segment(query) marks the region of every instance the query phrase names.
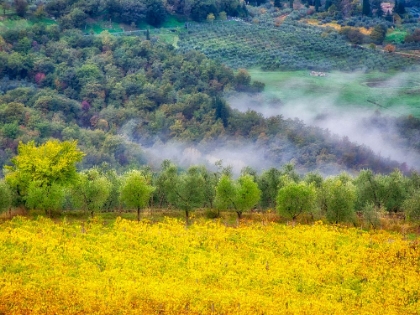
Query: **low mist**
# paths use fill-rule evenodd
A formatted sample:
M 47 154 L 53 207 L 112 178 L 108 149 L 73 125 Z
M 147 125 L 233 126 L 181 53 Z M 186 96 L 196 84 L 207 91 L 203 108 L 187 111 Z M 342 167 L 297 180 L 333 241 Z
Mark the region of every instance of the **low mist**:
M 144 147 L 143 150 L 150 165 L 155 168 L 159 167 L 163 160 L 168 159 L 177 165 L 186 168 L 192 165 L 204 165 L 211 170 L 217 170 L 216 162 L 221 161 L 223 167 L 232 167 L 232 172 L 237 176 L 243 168 L 250 167 L 259 172 L 271 167 L 279 167 L 279 165 L 275 165 L 274 162 L 264 157 L 264 152 L 254 144 L 238 143 L 216 143 L 194 146 L 190 144 L 172 141 L 164 144 L 158 143 L 150 147 Z M 288 162 L 287 158 L 291 159 L 293 155 L 283 157 L 286 159 L 283 164 Z
M 260 113 L 265 117 L 281 115 L 285 118 L 302 120 L 305 124 L 327 129 L 332 133 L 343 137 L 347 137 L 350 141 L 370 147 L 374 152 L 382 157 L 405 163 L 411 168 L 420 169 L 420 154 L 407 147 L 397 133 L 394 125 L 378 126 L 371 125 L 371 120 L 374 115 L 380 119 L 381 115 L 398 116 L 407 114 L 407 107 L 382 108 L 372 100 L 366 99 L 373 105 L 369 107 L 364 104 L 355 103 L 352 107 L 340 105 L 339 101 L 340 91 L 334 92 L 326 91 L 324 96 L 303 96 L 285 102 L 268 93 L 255 95 L 243 93 L 232 94 L 227 98 L 231 107 L 243 112 L 253 110 Z M 408 84 L 412 84 L 409 77 L 402 73 L 392 77 L 388 80 L 367 82 L 365 83 L 384 88 L 385 97 L 395 97 L 401 88 Z M 291 89 L 301 86 L 301 82 L 296 82 L 292 80 L 278 86 L 279 92 L 283 89 Z M 360 73 L 342 75 L 340 83 L 345 84 L 357 79 Z M 326 78 L 316 78 L 322 80 Z

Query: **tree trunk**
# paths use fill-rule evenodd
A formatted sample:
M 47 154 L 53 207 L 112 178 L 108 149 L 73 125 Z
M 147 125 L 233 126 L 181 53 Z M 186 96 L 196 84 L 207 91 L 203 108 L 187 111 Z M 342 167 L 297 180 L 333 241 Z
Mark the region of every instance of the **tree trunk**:
M 242 217 L 242 211 L 236 211 L 238 218 L 239 219 L 243 218 Z
M 140 207 L 138 207 L 137 210 L 137 220 L 139 223 L 140 219 Z
M 186 225 L 189 225 L 190 221 L 189 223 L 189 210 L 185 210 L 186 220 Z

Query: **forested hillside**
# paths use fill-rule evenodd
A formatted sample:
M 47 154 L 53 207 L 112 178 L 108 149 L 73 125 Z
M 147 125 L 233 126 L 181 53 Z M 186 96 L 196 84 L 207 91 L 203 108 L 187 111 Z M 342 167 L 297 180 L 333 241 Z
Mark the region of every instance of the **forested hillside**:
M 20 141 L 42 143 L 51 138 L 62 140 L 77 140 L 86 155 L 80 167 L 87 168 L 104 163 L 119 170 L 150 163 L 157 168 L 163 159 L 181 156 L 195 162 L 194 157 L 198 155 L 204 157 L 198 163 L 226 158 L 221 152 L 234 152 L 243 165 L 252 159 L 259 170 L 292 162 L 300 172 L 317 169 L 325 174 L 369 168 L 376 172 L 390 172 L 396 167 L 407 173 L 411 166 L 375 155 L 368 147 L 359 145 L 321 128 L 307 126 L 298 119 L 286 119 L 280 115 L 266 118 L 254 111 L 241 112 L 231 109 L 225 98 L 228 92 L 259 93 L 264 89 L 264 84 L 252 80 L 247 71 L 238 67 L 252 64 L 291 68 L 356 68 L 361 64 L 383 67 L 398 68 L 412 65 L 414 60 L 383 53 L 352 48 L 343 40 L 342 35 L 334 31 L 322 32 L 310 26 L 303 27 L 293 22 L 297 10 L 281 28 L 273 32 L 267 29 L 278 26 L 269 24 L 270 19 L 283 12 L 288 3 L 255 3 L 262 6 L 259 11 L 238 1 L 180 2 L 144 1 L 49 1 L 44 4 L 29 4 L 23 0 L 2 4 L 4 20 L 0 40 L 0 166 L 7 165 L 16 153 Z M 185 30 L 173 29 L 180 46 L 167 44 L 163 37 L 140 31 L 137 36 L 115 36 L 106 31 L 99 34 L 86 33 L 86 26 L 93 21 L 117 22 L 135 29 L 141 25 L 158 25 L 175 16 L 188 20 L 208 20 L 202 29 L 187 23 Z M 418 150 L 417 117 L 392 118 L 373 116 L 372 120 L 377 126 L 388 122 L 397 126 L 393 137 L 404 139 L 409 147 Z M 254 34 L 253 39 L 242 46 L 240 36 L 217 35 L 219 42 L 212 44 L 210 36 L 225 30 L 234 30 L 234 34 Z M 260 21 L 249 24 L 223 22 L 228 15 L 245 17 L 249 14 Z M 273 58 L 276 47 L 268 47 L 270 41 L 285 46 L 281 56 Z M 189 41 L 194 42 L 203 31 L 207 35 L 193 47 L 186 46 Z M 220 40 L 237 40 L 235 46 L 220 45 Z M 168 143 L 181 149 L 172 154 Z M 191 48 L 203 50 L 211 59 Z M 232 62 L 226 62 L 225 56 L 233 56 Z M 212 55 L 213 47 L 217 47 L 217 56 Z M 214 18 L 223 21 L 213 24 Z

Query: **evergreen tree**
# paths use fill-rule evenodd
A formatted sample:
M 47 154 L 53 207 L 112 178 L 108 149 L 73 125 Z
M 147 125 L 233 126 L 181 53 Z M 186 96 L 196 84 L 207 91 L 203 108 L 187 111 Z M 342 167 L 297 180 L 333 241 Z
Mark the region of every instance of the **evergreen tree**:
M 387 21 L 392 22 L 393 22 L 393 17 L 390 11 L 391 10 L 388 10 L 386 15 L 385 18 Z
M 281 8 L 281 1 L 279 0 L 274 0 L 274 6 L 278 8 Z
M 377 9 L 376 14 L 377 17 L 382 17 L 383 15 L 382 7 L 380 5 Z
M 398 14 L 400 14 L 398 15 L 404 14 L 406 13 L 405 6 L 405 2 L 404 0 L 398 1 L 397 0 L 395 1 L 394 12 Z
M 315 4 L 314 2 L 316 12 L 320 11 L 319 10 L 320 4 L 321 6 L 320 0 L 315 0 Z
M 228 121 L 230 114 L 228 106 L 224 100 L 218 97 L 216 97 L 214 102 L 215 104 L 215 113 L 216 119 L 220 119 L 222 122 L 224 127 L 227 127 L 228 125 Z
M 362 14 L 368 16 L 372 15 L 371 14 L 371 9 L 369 0 L 363 0 Z
M 325 10 L 327 11 L 332 4 L 332 0 L 326 0 L 325 5 Z

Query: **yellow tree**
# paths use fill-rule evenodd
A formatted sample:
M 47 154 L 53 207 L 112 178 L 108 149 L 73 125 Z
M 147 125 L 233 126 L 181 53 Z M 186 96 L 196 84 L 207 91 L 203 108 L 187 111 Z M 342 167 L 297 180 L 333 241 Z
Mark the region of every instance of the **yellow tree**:
M 76 163 L 82 160 L 84 153 L 77 148 L 77 141 L 67 141 L 61 142 L 58 140 L 50 140 L 37 147 L 34 141 L 29 142 L 26 144 L 20 143 L 18 147 L 18 154 L 11 161 L 13 165 L 5 167 L 5 179 L 16 195 L 18 204 L 23 204 L 27 196 L 30 185 L 33 189 L 34 182 L 39 187 L 44 188 L 47 193 L 52 186 L 66 186 L 72 183 L 76 177 Z M 48 194 L 44 195 L 47 199 Z

